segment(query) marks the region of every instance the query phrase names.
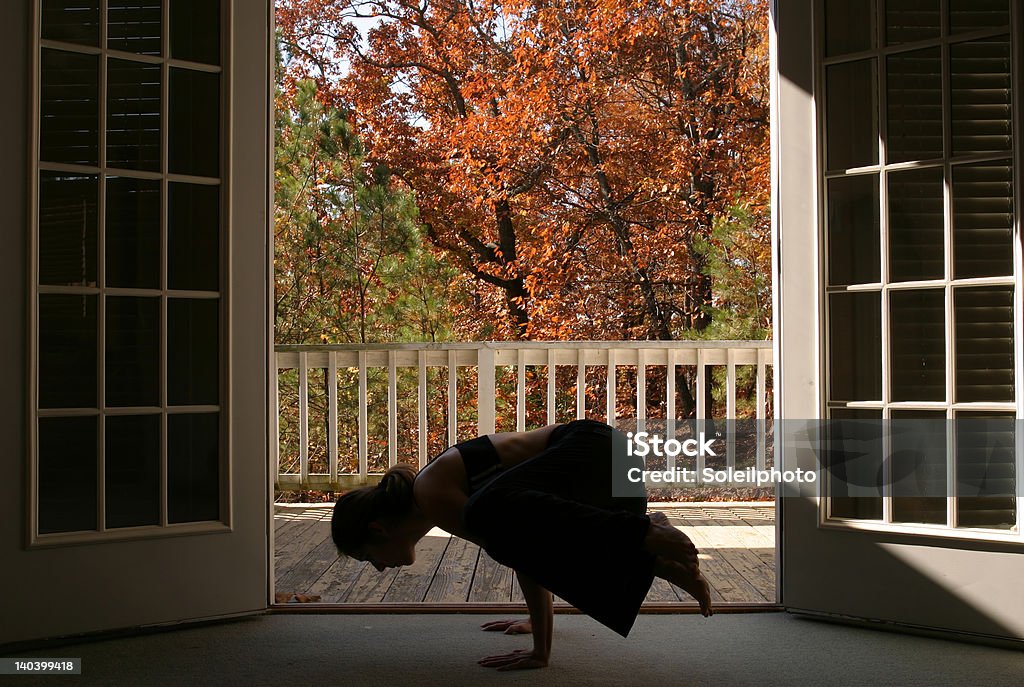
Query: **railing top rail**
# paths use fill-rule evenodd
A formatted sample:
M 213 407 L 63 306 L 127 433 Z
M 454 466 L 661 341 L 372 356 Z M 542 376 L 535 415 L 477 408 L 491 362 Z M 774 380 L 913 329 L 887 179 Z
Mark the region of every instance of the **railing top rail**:
M 473 342 L 426 342 L 404 343 L 340 344 L 277 344 L 274 348 L 276 352 L 329 351 L 432 350 L 519 349 L 532 350 L 557 349 L 591 349 L 595 350 L 612 349 L 772 349 L 772 340 L 683 340 L 679 341 L 645 340 L 639 341 L 495 341 Z

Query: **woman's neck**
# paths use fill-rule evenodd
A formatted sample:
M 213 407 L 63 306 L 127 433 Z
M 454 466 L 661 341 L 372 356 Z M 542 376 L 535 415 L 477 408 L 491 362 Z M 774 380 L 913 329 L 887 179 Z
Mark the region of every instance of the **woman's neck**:
M 431 530 L 435 527 L 435 523 L 424 515 L 418 507 L 414 506 L 413 512 L 407 522 L 407 531 L 417 542 L 425 536 Z

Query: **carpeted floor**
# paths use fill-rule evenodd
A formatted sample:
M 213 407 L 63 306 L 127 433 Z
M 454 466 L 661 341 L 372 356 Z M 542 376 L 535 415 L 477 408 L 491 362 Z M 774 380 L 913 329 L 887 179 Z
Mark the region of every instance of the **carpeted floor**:
M 641 615 L 629 639 L 623 639 L 582 615 L 557 615 L 552 665 L 543 670 L 501 673 L 475 665 L 479 657 L 529 646 L 529 637 L 480 632 L 479 624 L 494 617 L 480 615 L 271 615 L 173 631 L 24 652 L 19 657 L 82 657 L 82 676 L 0 676 L 1 685 L 90 685 L 287 687 L 378 686 L 382 687 L 488 685 L 681 687 L 694 684 L 722 687 L 814 686 L 931 687 L 959 685 L 998 687 L 1024 684 L 1024 652 L 824 623 L 780 613 L 722 614 L 707 620 L 695 615 Z

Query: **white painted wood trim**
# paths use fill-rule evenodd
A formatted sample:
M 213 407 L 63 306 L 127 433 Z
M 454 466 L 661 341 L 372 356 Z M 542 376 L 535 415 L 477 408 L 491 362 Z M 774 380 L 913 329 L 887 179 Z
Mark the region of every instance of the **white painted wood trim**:
M 556 377 L 557 369 L 555 361 L 555 349 L 548 349 L 547 358 L 547 424 L 554 424 L 556 421 Z
M 417 381 L 418 417 L 418 455 L 419 467 L 423 467 L 427 461 L 427 434 L 428 428 L 427 395 L 426 351 L 421 349 L 417 354 L 417 368 L 418 372 Z
M 309 434 L 308 429 L 308 379 L 307 356 L 306 352 L 300 352 L 299 357 L 299 419 L 299 457 L 300 479 L 305 480 L 309 478 L 308 459 Z
M 478 371 L 478 431 L 480 435 L 495 433 L 495 349 L 488 344 L 478 349 L 477 363 Z
M 394 466 L 397 462 L 397 427 L 398 423 L 397 414 L 397 352 L 388 350 L 388 462 L 389 468 Z
M 447 404 L 448 412 L 447 424 L 448 446 L 453 445 L 458 442 L 457 434 L 458 426 L 457 389 L 457 385 L 458 371 L 456 359 L 456 351 L 449 348 L 448 355 L 447 371 L 448 373 Z
M 338 373 L 336 352 L 330 352 L 329 356 L 328 379 L 327 383 L 328 391 L 328 449 L 329 471 L 332 481 L 336 481 L 338 476 L 338 444 L 339 440 L 338 425 L 338 394 L 337 383 Z
M 358 471 L 361 478 L 365 479 L 368 473 L 368 428 L 367 405 L 368 401 L 367 384 L 366 351 L 362 349 L 358 356 L 358 407 L 357 411 L 358 421 Z

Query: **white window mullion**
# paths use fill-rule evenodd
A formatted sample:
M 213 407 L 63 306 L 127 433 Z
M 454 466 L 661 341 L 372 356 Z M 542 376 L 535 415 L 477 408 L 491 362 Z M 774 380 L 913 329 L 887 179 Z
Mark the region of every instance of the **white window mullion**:
M 161 525 L 166 527 L 169 522 L 168 494 L 169 490 L 168 467 L 169 460 L 168 449 L 169 440 L 167 411 L 168 365 L 169 348 L 168 343 L 168 299 L 167 292 L 169 285 L 168 271 L 169 267 L 168 255 L 169 237 L 168 215 L 169 207 L 169 185 L 167 177 L 169 170 L 169 136 L 168 132 L 169 106 L 169 70 L 165 61 L 170 51 L 169 25 L 170 2 L 163 2 L 161 9 L 161 83 L 160 121 L 160 235 L 161 257 L 160 267 L 161 311 L 160 317 L 161 339 L 160 365 L 161 403 L 165 411 L 161 420 L 160 457 L 160 474 L 159 478 Z M 275 399 L 274 412 L 280 413 Z M 277 375 L 278 371 L 275 365 L 273 372 Z M 275 381 L 275 390 L 279 384 Z
M 106 275 L 105 271 L 106 201 L 107 176 L 101 172 L 98 176 L 98 186 L 96 239 L 97 285 L 100 289 L 97 305 L 97 329 L 98 333 L 97 366 L 97 387 L 99 414 L 98 439 L 98 467 L 97 474 L 98 498 L 97 529 L 101 532 L 106 531 L 105 514 L 106 510 L 105 469 L 106 435 L 105 353 L 106 345 Z M 106 168 L 107 89 L 107 59 L 106 55 L 107 35 L 107 0 L 100 0 L 100 40 L 98 94 L 98 161 L 101 169 Z

